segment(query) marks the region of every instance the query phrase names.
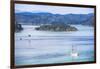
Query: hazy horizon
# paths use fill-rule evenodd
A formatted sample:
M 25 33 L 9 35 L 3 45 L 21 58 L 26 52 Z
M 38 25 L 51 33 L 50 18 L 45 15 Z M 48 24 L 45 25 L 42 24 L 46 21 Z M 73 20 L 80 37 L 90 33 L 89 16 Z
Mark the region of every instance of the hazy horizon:
M 36 5 L 22 4 L 15 4 L 15 13 L 27 12 L 34 13 L 46 13 L 59 14 L 63 14 L 61 15 L 66 14 L 87 14 L 94 13 L 94 8 L 86 8 L 78 7 L 74 7 L 60 6 L 56 6 L 42 5 Z

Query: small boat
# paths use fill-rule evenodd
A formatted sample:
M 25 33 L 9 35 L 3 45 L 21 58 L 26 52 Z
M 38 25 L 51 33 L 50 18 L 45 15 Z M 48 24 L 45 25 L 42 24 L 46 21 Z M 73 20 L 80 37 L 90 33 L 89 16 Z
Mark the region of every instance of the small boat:
M 22 40 L 22 38 L 19 39 Z
M 73 45 L 72 47 L 72 51 L 70 55 L 74 58 L 76 58 L 80 55 L 79 54 L 75 49 Z
M 74 58 L 78 57 L 80 55 L 76 52 L 72 52 L 74 53 L 71 53 L 71 56 Z
M 30 33 L 28 36 L 29 37 L 31 37 Z

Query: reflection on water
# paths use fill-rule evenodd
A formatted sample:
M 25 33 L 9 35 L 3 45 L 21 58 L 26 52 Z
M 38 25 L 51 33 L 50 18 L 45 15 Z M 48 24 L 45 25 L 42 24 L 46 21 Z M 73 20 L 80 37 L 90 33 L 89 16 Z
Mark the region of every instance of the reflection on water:
M 75 26 L 80 30 L 76 32 L 58 32 L 42 31 L 37 31 L 34 29 L 36 26 L 23 25 L 24 30 L 22 32 L 16 33 L 15 34 L 15 59 L 16 65 L 21 65 L 38 64 L 44 64 L 57 63 L 74 62 L 88 61 L 92 61 L 94 60 L 93 56 L 94 52 L 94 46 L 93 27 L 83 26 L 79 25 Z M 78 54 L 79 54 L 77 58 L 75 58 L 69 54 L 73 53 L 72 52 L 72 46 L 74 46 L 74 48 Z

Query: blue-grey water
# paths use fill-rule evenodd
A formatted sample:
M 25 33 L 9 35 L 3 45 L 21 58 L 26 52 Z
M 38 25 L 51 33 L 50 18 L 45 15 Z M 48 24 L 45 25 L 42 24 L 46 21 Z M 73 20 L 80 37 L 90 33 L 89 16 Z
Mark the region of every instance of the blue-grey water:
M 43 64 L 60 63 L 76 62 L 93 61 L 94 61 L 94 35 L 93 31 L 94 31 L 93 27 L 78 25 L 72 25 L 78 28 L 78 31 L 72 32 L 60 32 L 44 31 L 36 31 L 34 28 L 37 26 L 27 25 L 23 25 L 24 30 L 18 33 L 15 33 L 15 64 L 18 65 L 28 65 L 39 64 Z M 74 47 L 75 53 L 76 51 L 79 55 L 77 57 L 71 56 L 72 50 L 72 46 Z M 30 37 L 27 35 L 31 35 L 31 37 Z

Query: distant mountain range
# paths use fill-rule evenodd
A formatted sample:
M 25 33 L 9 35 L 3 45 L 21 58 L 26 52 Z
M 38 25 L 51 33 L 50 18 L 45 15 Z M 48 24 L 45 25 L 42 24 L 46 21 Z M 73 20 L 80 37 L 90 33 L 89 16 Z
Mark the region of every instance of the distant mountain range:
M 23 12 L 19 13 L 15 13 L 15 18 L 17 23 L 26 24 L 38 25 L 43 24 L 58 24 L 56 23 L 60 24 L 58 23 L 62 24 L 60 23 L 65 24 L 79 24 L 93 26 L 94 24 L 94 14 L 93 13 L 87 14 L 67 14 L 63 15 L 59 14 L 55 14 L 43 12 L 39 13 L 34 13 L 26 12 Z

